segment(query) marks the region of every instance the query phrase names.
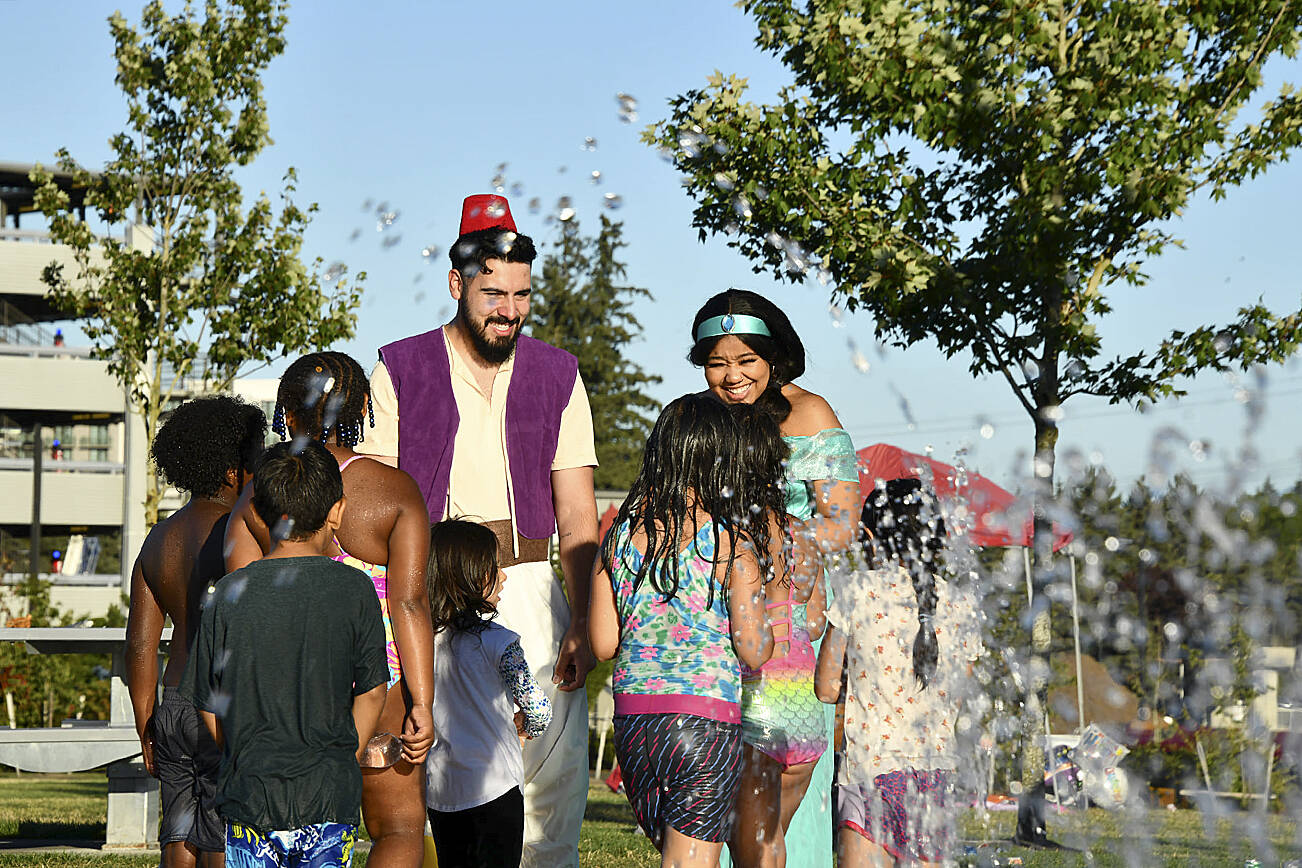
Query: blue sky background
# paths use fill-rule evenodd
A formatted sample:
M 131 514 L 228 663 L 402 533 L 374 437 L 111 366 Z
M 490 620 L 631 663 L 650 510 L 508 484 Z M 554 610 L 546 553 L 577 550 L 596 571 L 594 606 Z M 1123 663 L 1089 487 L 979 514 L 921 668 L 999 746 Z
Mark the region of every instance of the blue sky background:
M 754 24 L 738 10 L 722 3 L 523 3 L 299 2 L 291 8 L 287 52 L 273 63 L 265 81 L 274 143 L 242 177 L 248 193 L 277 191 L 287 166 L 299 172 L 299 199 L 321 206 L 307 236 L 306 252 L 369 274 L 356 340 L 343 347 L 369 367 L 378 345 L 443 322 L 450 313 L 444 254 L 431 266 L 420 249 L 453 241 L 463 195 L 488 191 L 499 164 L 506 163 L 506 185 L 523 185 L 511 203 L 521 230 L 544 244 L 555 236 L 543 219 L 562 195 L 570 196 L 585 228 L 596 230 L 604 193 L 618 194 L 624 205 L 609 215 L 624 222 L 629 282 L 649 288 L 656 298 L 635 308 L 647 334 L 628 354 L 664 379 L 655 396 L 663 400 L 701 387 L 700 373 L 685 361 L 691 315 L 704 298 L 731 285 L 763 291 L 788 310 L 809 351 L 809 370 L 802 384 L 828 398 L 859 446 L 884 441 L 949 460 L 966 447 L 968 463 L 1012 489 L 1027 472 L 1032 426 L 1002 379 L 972 380 L 961 357 L 948 361 L 930 344 L 878 353 L 866 316 L 830 317 L 825 287 L 777 285 L 716 238 L 700 244 L 690 224 L 692 205 L 672 168 L 637 139 L 643 126 L 666 115 L 666 99 L 703 84 L 714 69 L 749 77 L 754 99 L 767 99 L 788 79 L 779 63 L 754 49 Z M 1108 356 L 1153 346 L 1168 330 L 1230 320 L 1239 306 L 1261 298 L 1278 313 L 1301 306 L 1295 209 L 1302 198 L 1302 166 L 1282 164 L 1219 203 L 1197 200 L 1176 227 L 1188 245 L 1150 264 L 1150 287 L 1112 289 L 1115 312 L 1099 324 Z M 1175 467 L 1186 467 L 1202 485 L 1224 489 L 1270 478 L 1287 487 L 1299 478 L 1302 366 L 1295 361 L 1257 380 L 1205 375 L 1191 384 L 1188 399 L 1166 402 L 1146 413 L 1078 397 L 1065 405 L 1059 459 L 1093 455 L 1127 483 L 1149 470 L 1155 449 L 1177 443 Z M 10 85 L 0 108 L 0 161 L 49 161 L 60 146 L 91 168 L 108 158 L 108 138 L 123 127 L 125 105 L 113 83 L 114 67 L 106 18 L 117 7 L 136 22 L 140 3 L 0 1 Z M 1280 60 L 1267 69 L 1268 90 L 1302 79 L 1302 64 Z M 1243 385 L 1261 389 L 1264 417 L 1251 423 L 1241 402 Z M 639 121 L 621 123 L 615 94 L 621 90 L 638 98 Z M 380 234 L 366 200 L 401 212 L 393 226 Z M 1259 452 L 1259 470 L 1245 474 L 1233 466 L 1245 445 Z M 848 341 L 856 342 L 872 366 L 866 375 L 853 367 Z M 1211 444 L 1207 459 L 1199 463 L 1187 447 L 1195 439 Z M 542 213 L 530 214 L 528 200 L 541 198 Z

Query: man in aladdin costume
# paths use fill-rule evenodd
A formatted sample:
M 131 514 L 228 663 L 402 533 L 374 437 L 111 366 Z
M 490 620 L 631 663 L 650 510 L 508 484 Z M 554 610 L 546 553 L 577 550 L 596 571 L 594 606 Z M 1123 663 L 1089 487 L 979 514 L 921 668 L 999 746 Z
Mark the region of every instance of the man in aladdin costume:
M 432 523 L 448 516 L 465 516 L 487 524 L 499 538 L 499 562 L 508 575 L 499 605 L 501 623 L 520 634 L 526 659 L 554 705 L 554 718 L 545 734 L 524 744 L 525 810 L 524 866 L 575 866 L 587 790 L 587 710 L 584 682 L 594 662 L 586 637 L 589 583 L 598 540 L 592 469 L 597 465 L 589 404 L 573 355 L 520 333 L 530 310 L 531 264 L 537 254 L 532 239 L 518 233 L 505 197 L 473 194 L 464 201 L 458 241 L 451 247 L 450 294 L 459 304 L 456 315 L 446 326 L 383 346 L 371 382 L 376 427 L 356 449 L 394 461 L 422 487 Z M 557 532 L 564 590 L 549 565 L 549 539 Z

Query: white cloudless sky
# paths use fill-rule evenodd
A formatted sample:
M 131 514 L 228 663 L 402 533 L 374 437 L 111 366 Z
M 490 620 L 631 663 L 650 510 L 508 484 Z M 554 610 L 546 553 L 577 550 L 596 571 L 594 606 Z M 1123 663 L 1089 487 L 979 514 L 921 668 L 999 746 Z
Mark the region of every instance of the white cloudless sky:
M 455 236 L 461 198 L 487 190 L 501 163 L 519 228 L 545 246 L 556 234 L 543 220 L 561 196 L 570 196 L 583 228 L 595 232 L 606 192 L 622 197 L 622 208 L 605 212 L 624 223 L 629 283 L 650 289 L 655 298 L 634 308 L 646 335 L 627 352 L 665 380 L 654 392 L 661 401 L 701 387 L 701 375 L 686 362 L 691 316 L 704 298 L 731 285 L 763 291 L 788 311 L 810 354 L 804 385 L 828 398 L 859 447 L 884 441 L 951 461 L 956 454 L 1011 489 L 1028 473 L 1032 426 L 1002 379 L 973 380 L 962 358 L 946 359 L 930 344 L 878 351 L 867 316 L 830 317 L 826 287 L 775 283 L 715 237 L 701 244 L 690 224 L 693 205 L 672 168 L 638 140 L 642 127 L 667 115 L 666 100 L 703 84 L 714 69 L 749 77 L 753 99 L 767 99 L 789 79 L 778 62 L 754 48 L 754 24 L 733 5 L 697 2 L 437 3 L 300 1 L 289 8 L 288 48 L 265 76 L 273 144 L 241 177 L 248 193 L 277 193 L 286 167 L 299 171 L 299 200 L 320 205 L 305 240 L 307 254 L 369 274 L 356 338 L 343 347 L 370 368 L 378 345 L 444 322 L 452 309 L 446 286 L 446 248 Z M 1302 448 L 1302 365 L 1294 362 L 1256 377 L 1200 376 L 1185 400 L 1164 402 L 1146 413 L 1086 397 L 1065 405 L 1059 456 L 1101 461 L 1126 483 L 1155 468 L 1189 470 L 1200 484 L 1225 490 L 1270 478 L 1285 488 L 1298 480 Z M 1151 284 L 1144 288 L 1112 287 L 1114 313 L 1099 323 L 1108 357 L 1154 346 L 1169 330 L 1229 321 L 1240 306 L 1262 299 L 1278 313 L 1301 308 L 1296 208 L 1302 197 L 1302 167 L 1284 163 L 1220 201 L 1196 200 L 1174 229 L 1188 244 L 1150 263 Z M 93 169 L 109 157 L 108 138 L 125 124 L 124 100 L 116 89 L 107 17 L 116 7 L 138 22 L 140 2 L 0 0 L 8 85 L 0 107 L 0 161 L 50 162 L 59 146 Z M 1302 79 L 1302 64 L 1280 60 L 1267 68 L 1268 91 Z M 637 98 L 640 118 L 628 125 L 618 117 L 617 92 Z M 400 214 L 391 227 L 378 233 L 373 210 L 382 201 Z M 853 342 L 871 364 L 866 375 L 851 364 Z M 1244 450 L 1256 451 L 1255 470 L 1238 466 Z M 428 244 L 441 248 L 432 265 L 420 253 Z M 1174 443 L 1174 459 L 1155 460 L 1154 453 Z M 1247 414 L 1249 395 L 1264 411 L 1258 419 Z M 1207 444 L 1203 461 L 1189 444 Z M 543 206 L 535 215 L 527 205 L 536 196 Z

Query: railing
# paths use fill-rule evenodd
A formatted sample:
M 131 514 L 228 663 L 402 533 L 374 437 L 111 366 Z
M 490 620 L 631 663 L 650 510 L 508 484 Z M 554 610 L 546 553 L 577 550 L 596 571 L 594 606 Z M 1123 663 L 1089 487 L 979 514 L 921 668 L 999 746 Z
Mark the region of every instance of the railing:
M 24 312 L 7 301 L 0 299 L 0 344 L 14 344 L 38 346 L 53 346 L 55 335 Z
M 91 349 L 87 347 L 53 346 L 51 341 L 39 343 L 23 342 L 7 342 L 0 336 L 0 356 L 11 356 L 35 358 L 64 358 L 91 359 Z M 9 327 L 0 327 L 1 330 Z
M 28 230 L 0 227 L 0 241 L 7 241 L 52 244 L 57 244 L 46 230 Z
M 119 475 L 125 473 L 125 464 L 117 462 L 81 461 L 42 458 L 42 474 L 65 472 L 78 473 L 111 474 Z M 0 458 L 0 471 L 22 471 L 29 472 L 33 470 L 34 462 L 33 458 Z

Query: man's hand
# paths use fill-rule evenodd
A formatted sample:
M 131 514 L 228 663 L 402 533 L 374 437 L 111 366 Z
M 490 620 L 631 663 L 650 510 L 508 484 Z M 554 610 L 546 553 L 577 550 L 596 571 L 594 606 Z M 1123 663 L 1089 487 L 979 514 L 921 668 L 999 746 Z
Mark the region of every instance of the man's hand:
M 596 662 L 589 645 L 586 627 L 583 623 L 572 623 L 562 638 L 552 680 L 563 691 L 572 692 L 583 688 L 588 674 L 594 667 Z
M 421 705 L 414 704 L 405 717 L 401 739 L 403 743 L 403 755 L 405 760 L 414 765 L 422 763 L 436 739 L 436 733 L 429 707 Z
M 152 714 L 140 734 L 140 741 L 143 761 L 149 775 L 158 778 L 154 757 L 153 715 Z

